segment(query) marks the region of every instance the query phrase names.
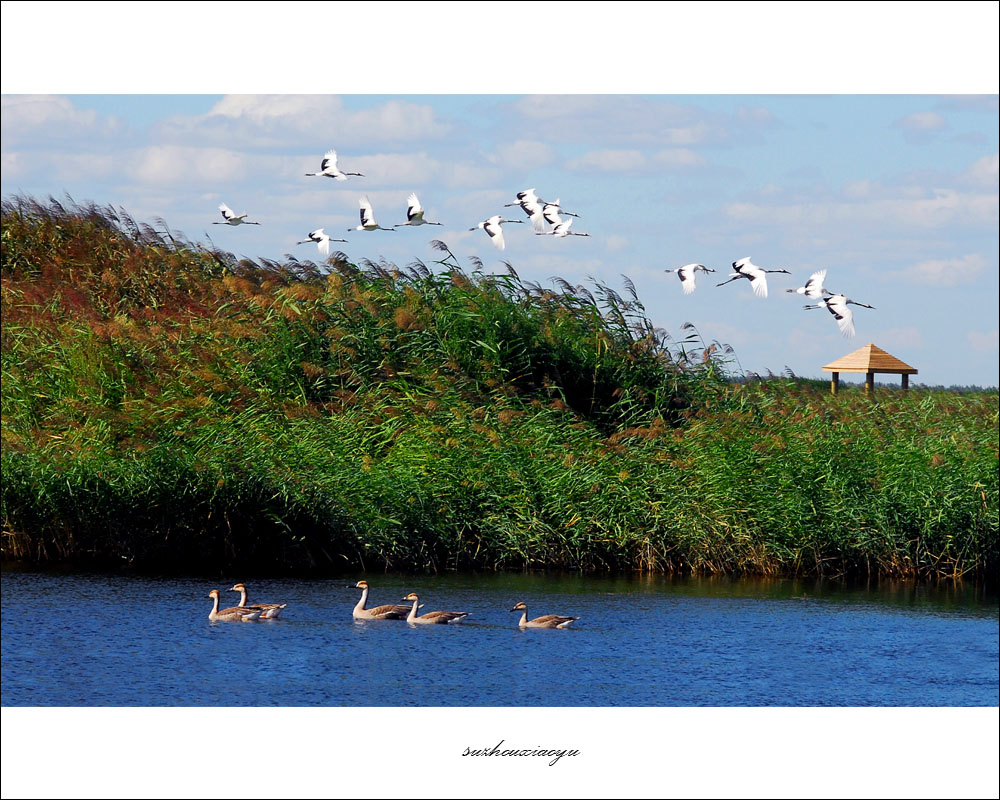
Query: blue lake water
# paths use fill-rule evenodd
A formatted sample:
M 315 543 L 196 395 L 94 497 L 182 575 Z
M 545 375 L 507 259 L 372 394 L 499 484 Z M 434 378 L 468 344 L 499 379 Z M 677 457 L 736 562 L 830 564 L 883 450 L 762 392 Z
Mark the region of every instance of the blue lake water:
M 216 580 L 50 572 L 5 568 L 2 577 L 2 705 L 9 706 L 998 706 L 998 596 L 974 588 L 896 583 L 860 588 L 827 581 L 618 578 L 544 574 L 356 575 L 333 579 L 258 579 L 243 574 Z M 400 621 L 354 623 L 350 612 L 360 593 L 346 585 L 364 577 L 373 585 L 369 606 L 397 602 L 409 591 L 419 592 L 424 609 L 466 611 L 472 615 L 457 625 L 412 627 Z M 256 623 L 209 623 L 209 589 L 227 589 L 238 580 L 248 584 L 251 601 L 289 603 L 279 620 Z M 517 630 L 517 614 L 507 612 L 519 600 L 527 602 L 530 616 L 552 613 L 582 617 L 566 630 Z M 224 591 L 223 606 L 236 605 L 239 594 Z

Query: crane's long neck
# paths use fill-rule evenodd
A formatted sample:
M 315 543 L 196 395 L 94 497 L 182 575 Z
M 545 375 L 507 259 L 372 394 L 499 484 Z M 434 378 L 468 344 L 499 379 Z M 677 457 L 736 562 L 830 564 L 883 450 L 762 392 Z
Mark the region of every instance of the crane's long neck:
M 415 621 L 417 614 L 418 598 L 413 599 L 413 605 L 406 619 L 409 623 Z
M 240 590 L 241 598 L 239 604 L 240 608 L 246 607 L 248 597 L 245 587 Z
M 366 603 L 368 596 L 369 589 L 366 585 L 362 591 L 361 597 L 355 607 L 355 612 L 360 612 L 365 610 Z

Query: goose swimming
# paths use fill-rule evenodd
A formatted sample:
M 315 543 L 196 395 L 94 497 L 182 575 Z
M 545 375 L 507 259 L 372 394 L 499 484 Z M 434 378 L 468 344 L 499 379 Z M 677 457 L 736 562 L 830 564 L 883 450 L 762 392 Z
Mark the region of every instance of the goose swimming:
M 237 591 L 241 593 L 241 598 L 237 608 L 261 609 L 261 619 L 273 619 L 278 617 L 281 611 L 288 604 L 262 603 L 247 605 L 248 594 L 244 583 L 237 583 L 228 591 Z
M 214 621 L 253 621 L 258 620 L 261 616 L 263 610 L 257 609 L 243 608 L 235 607 L 219 610 L 219 599 L 220 595 L 219 590 L 214 589 L 209 592 L 208 597 L 214 599 L 213 608 L 209 615 L 209 620 Z
M 405 605 L 382 605 L 369 609 L 365 608 L 369 592 L 369 586 L 366 580 L 360 580 L 355 585 L 346 587 L 362 589 L 362 595 L 353 611 L 354 619 L 370 620 L 393 619 L 405 619 L 409 611 L 409 607 Z
M 415 593 L 411 593 L 402 599 L 405 602 L 412 602 L 412 606 L 406 618 L 407 623 L 415 624 L 443 624 L 456 623 L 468 616 L 469 612 L 433 611 L 417 616 L 418 602 L 418 597 Z
M 527 620 L 527 605 L 523 602 L 518 602 L 510 611 L 521 611 L 523 612 L 518 624 L 519 628 L 565 628 L 573 622 L 579 619 L 579 617 L 571 616 L 563 616 L 551 614 L 538 617 L 532 620 Z

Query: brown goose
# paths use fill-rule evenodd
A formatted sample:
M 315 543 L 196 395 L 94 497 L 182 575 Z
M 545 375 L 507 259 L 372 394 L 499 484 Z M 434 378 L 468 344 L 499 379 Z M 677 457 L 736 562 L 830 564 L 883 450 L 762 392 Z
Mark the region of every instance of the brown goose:
M 418 597 L 415 593 L 411 593 L 402 599 L 413 604 L 406 618 L 407 623 L 428 624 L 444 624 L 455 623 L 468 616 L 469 612 L 433 611 L 417 616 L 418 602 Z
M 527 605 L 523 602 L 519 602 L 509 611 L 521 611 L 523 612 L 518 624 L 519 628 L 564 628 L 580 618 L 573 616 L 563 616 L 551 614 L 541 616 L 529 621 L 527 618 Z
M 219 610 L 219 600 L 220 594 L 218 589 L 212 589 L 207 597 L 214 599 L 213 608 L 209 615 L 209 621 L 252 621 L 257 620 L 261 617 L 262 611 L 258 609 L 243 608 L 235 607 Z
M 355 585 L 346 587 L 362 589 L 362 595 L 353 611 L 353 619 L 371 620 L 394 619 L 400 620 L 405 619 L 410 608 L 405 605 L 382 605 L 369 609 L 365 608 L 369 592 L 369 586 L 366 580 L 360 580 Z
M 277 618 L 281 611 L 287 604 L 260 603 L 247 605 L 248 594 L 245 585 L 241 583 L 237 583 L 228 591 L 237 591 L 241 593 L 241 598 L 237 607 L 242 608 L 261 609 L 261 619 L 270 619 Z

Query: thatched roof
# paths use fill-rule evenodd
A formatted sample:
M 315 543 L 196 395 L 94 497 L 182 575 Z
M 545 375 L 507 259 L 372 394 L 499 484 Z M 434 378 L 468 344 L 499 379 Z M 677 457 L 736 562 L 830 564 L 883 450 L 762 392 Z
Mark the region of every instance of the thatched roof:
M 918 370 L 912 367 L 873 344 L 869 344 L 823 367 L 822 371 L 835 372 L 912 374 L 917 374 Z

